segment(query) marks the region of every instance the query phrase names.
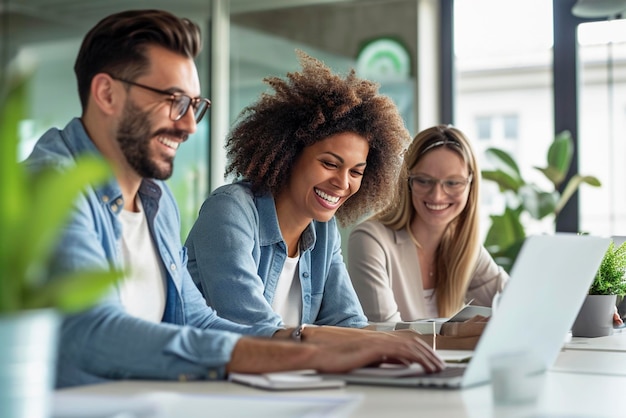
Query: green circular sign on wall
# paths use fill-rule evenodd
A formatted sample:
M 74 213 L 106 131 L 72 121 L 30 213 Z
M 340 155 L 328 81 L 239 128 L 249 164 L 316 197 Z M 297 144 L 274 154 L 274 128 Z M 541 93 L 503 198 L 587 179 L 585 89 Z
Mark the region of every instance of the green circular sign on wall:
M 409 52 L 399 41 L 392 38 L 379 38 L 366 43 L 361 49 L 357 58 L 357 71 L 360 76 L 370 79 L 379 80 L 405 80 L 410 78 L 410 66 L 411 62 Z

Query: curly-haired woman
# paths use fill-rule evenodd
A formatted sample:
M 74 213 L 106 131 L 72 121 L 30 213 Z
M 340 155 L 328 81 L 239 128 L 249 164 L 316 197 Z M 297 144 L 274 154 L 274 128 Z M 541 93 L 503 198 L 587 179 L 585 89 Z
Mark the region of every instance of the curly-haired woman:
M 406 153 L 396 188 L 396 198 L 385 210 L 354 228 L 348 242 L 349 266 L 350 276 L 368 318 L 372 322 L 410 321 L 422 318 L 449 317 L 472 299 L 475 305 L 490 306 L 496 293 L 501 291 L 508 277 L 507 273 L 499 267 L 479 241 L 479 200 L 480 172 L 472 147 L 464 134 L 453 126 L 437 125 L 424 130 L 417 134 Z
M 395 105 L 388 97 L 379 94 L 377 84 L 357 77 L 353 70 L 344 77 L 334 73 L 320 61 L 298 50 L 302 71 L 287 74 L 286 78 L 270 77 L 265 80 L 275 92 L 263 94 L 258 101 L 244 109 L 226 144 L 230 163 L 226 172 L 239 176 L 241 180 L 218 188 L 206 200 L 186 242 L 189 253 L 189 270 L 208 303 L 223 317 L 242 323 L 293 326 L 301 324 L 332 325 L 349 328 L 366 328 L 368 323 L 351 283 L 342 257 L 340 237 L 336 219 L 345 226 L 370 212 L 384 207 L 390 200 L 401 162 L 401 156 L 411 138 Z

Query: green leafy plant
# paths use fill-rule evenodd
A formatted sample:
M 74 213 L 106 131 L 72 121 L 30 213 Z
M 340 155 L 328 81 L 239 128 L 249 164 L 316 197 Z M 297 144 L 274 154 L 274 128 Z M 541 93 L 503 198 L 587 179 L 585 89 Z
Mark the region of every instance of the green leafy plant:
M 113 282 L 121 277 L 120 271 L 101 271 L 79 272 L 53 280 L 49 280 L 47 269 L 57 241 L 72 210 L 75 199 L 88 185 L 104 181 L 110 177 L 112 171 L 102 159 L 90 158 L 79 159 L 74 166 L 62 171 L 51 167 L 32 174 L 22 163 L 18 163 L 19 123 L 24 117 L 27 94 L 27 83 L 31 72 L 15 60 L 4 73 L 0 73 L 0 262 L 0 314 L 40 308 L 55 308 L 67 312 L 83 309 L 94 303 Z
M 622 296 L 626 294 L 626 279 L 624 276 L 626 272 L 626 242 L 623 243 L 616 247 L 614 243 L 611 242 L 604 256 L 588 293 L 591 295 L 615 295 Z
M 558 190 L 565 180 L 573 158 L 574 144 L 569 131 L 564 131 L 557 135 L 548 150 L 546 167 L 533 167 L 542 173 L 552 185 L 552 190 L 544 190 L 535 183 L 527 182 L 522 176 L 518 165 L 510 154 L 498 148 L 490 148 L 486 150 L 487 159 L 492 163 L 492 169 L 482 171 L 482 179 L 497 183 L 500 191 L 506 195 L 506 206 L 503 214 L 491 216 L 491 226 L 487 233 L 484 244 L 496 262 L 509 272 L 526 237 L 526 231 L 523 221 L 524 214 L 535 220 L 541 220 L 552 214 L 556 218 L 565 205 L 580 186 L 585 183 L 598 188 L 602 184 L 596 177 L 576 174 L 570 178 L 562 192 Z

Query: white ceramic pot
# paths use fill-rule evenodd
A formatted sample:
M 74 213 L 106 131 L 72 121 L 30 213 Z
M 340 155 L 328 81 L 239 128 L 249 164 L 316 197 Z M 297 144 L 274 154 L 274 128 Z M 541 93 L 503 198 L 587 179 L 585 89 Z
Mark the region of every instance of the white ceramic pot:
M 51 414 L 51 404 L 56 370 L 57 338 L 61 321 L 60 316 L 57 312 L 51 309 L 24 311 L 13 314 L 0 314 L 0 408 L 2 417 L 17 418 L 49 418 Z
M 613 315 L 615 311 L 616 303 L 616 295 L 587 295 L 584 302 L 572 327 L 572 336 L 577 337 L 594 337 L 607 336 L 613 334 Z

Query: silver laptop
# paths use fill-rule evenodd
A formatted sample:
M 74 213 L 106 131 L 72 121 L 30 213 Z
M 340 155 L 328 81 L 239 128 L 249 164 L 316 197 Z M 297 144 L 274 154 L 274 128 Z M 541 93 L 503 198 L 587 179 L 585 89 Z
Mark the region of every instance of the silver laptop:
M 553 365 L 577 314 L 611 240 L 607 238 L 562 233 L 564 234 L 530 236 L 526 239 L 511 272 L 510 280 L 503 291 L 498 304 L 474 351 L 467 367 L 448 367 L 439 373 L 405 377 L 373 376 L 350 374 L 335 375 L 351 383 L 398 386 L 426 386 L 459 388 L 483 384 L 489 381 L 489 365 L 491 357 L 522 353 L 530 359 L 532 366 L 531 373 L 541 373 Z

